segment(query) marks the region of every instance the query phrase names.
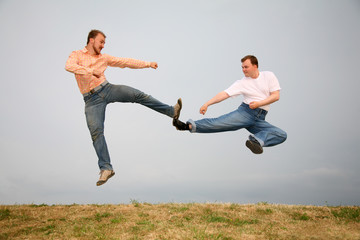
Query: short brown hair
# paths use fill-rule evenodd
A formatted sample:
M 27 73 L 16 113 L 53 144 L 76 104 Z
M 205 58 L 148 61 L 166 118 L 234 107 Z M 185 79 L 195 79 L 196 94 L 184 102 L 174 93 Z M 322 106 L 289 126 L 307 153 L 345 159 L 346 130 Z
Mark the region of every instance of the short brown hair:
M 244 57 L 241 59 L 241 61 L 242 63 L 246 61 L 248 59 L 249 59 L 252 65 L 256 65 L 258 68 L 258 61 L 256 57 L 252 55 L 248 55 Z
M 101 34 L 106 38 L 105 34 L 101 31 L 99 30 L 91 30 L 88 35 L 87 41 L 87 45 L 92 37 L 93 39 L 96 38 L 97 35 L 100 34 Z

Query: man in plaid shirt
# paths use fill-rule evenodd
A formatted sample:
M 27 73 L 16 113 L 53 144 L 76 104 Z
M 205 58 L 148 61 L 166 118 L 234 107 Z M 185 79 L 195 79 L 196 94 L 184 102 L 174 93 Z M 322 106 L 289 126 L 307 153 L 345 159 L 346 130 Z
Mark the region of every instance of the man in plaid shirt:
M 156 62 L 147 62 L 135 59 L 114 57 L 106 54 L 101 54 L 101 51 L 104 47 L 106 37 L 104 33 L 98 30 L 91 30 L 88 35 L 87 44 L 85 48 L 71 53 L 66 63 L 65 69 L 70 72 L 74 73 L 80 91 L 83 95 L 85 103 L 85 112 L 87 123 L 98 158 L 98 163 L 100 170 L 100 177 L 97 182 L 97 186 L 104 184 L 111 177 L 115 174 L 112 167 L 108 150 L 104 135 L 104 128 L 105 112 L 107 104 L 115 102 L 127 102 L 138 103 L 170 117 L 178 120 L 182 106 L 181 98 L 174 106 L 170 106 L 161 102 L 149 95 L 144 93 L 137 89 L 123 85 L 114 85 L 108 82 L 105 77 L 104 72 L 108 66 L 114 67 L 138 69 L 147 68 L 157 69 L 158 65 Z

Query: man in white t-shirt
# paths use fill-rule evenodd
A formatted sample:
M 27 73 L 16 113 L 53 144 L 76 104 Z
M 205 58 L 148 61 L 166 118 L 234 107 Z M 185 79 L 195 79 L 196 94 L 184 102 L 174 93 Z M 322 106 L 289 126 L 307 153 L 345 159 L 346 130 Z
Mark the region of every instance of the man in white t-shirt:
M 270 104 L 279 100 L 280 96 L 280 86 L 277 78 L 272 72 L 266 71 L 260 72 L 258 69 L 258 61 L 255 56 L 249 55 L 241 59 L 243 72 L 245 77 L 237 81 L 227 89 L 219 93 L 203 105 L 200 109 L 200 113 L 204 115 L 209 106 L 220 102 L 230 97 L 234 97 L 240 95 L 244 95 L 244 100 L 237 110 L 221 116 L 217 118 L 205 118 L 197 121 L 189 120 L 185 123 L 177 119 L 173 119 L 173 125 L 179 130 L 188 130 L 193 133 L 210 133 L 230 131 L 234 131 L 239 129 L 246 128 L 251 134 L 246 142 L 246 146 L 255 154 L 261 154 L 263 151 L 263 147 L 268 147 L 277 145 L 285 141 L 287 137 L 287 133 L 265 121 L 265 117 L 270 107 Z

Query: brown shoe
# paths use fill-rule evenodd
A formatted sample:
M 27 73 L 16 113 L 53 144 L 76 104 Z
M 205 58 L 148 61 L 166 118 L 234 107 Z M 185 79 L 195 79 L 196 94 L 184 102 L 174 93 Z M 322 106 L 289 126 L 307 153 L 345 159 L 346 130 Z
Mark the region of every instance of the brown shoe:
M 97 183 L 95 184 L 98 186 L 102 185 L 107 182 L 108 179 L 115 175 L 115 172 L 112 170 L 101 170 L 100 173 L 100 177 Z
M 246 146 L 255 154 L 259 154 L 263 153 L 263 149 L 259 142 L 254 138 L 252 136 L 250 139 L 246 141 Z
M 173 126 L 175 126 L 177 130 L 182 131 L 189 130 L 189 124 L 187 123 L 185 123 L 179 120 L 174 118 L 173 121 Z
M 174 107 L 174 117 L 172 118 L 176 119 L 179 119 L 180 114 L 182 107 L 182 100 L 180 97 Z

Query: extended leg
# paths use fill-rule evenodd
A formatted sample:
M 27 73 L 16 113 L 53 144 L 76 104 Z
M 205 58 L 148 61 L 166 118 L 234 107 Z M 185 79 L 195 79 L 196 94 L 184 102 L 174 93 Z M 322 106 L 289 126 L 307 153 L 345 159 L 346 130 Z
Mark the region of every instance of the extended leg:
M 106 96 L 108 102 L 120 102 L 127 103 L 125 102 L 137 103 L 145 106 L 160 113 L 164 114 L 170 117 L 176 117 L 176 112 L 173 106 L 170 106 L 164 103 L 163 103 L 149 95 L 144 93 L 137 89 L 128 86 L 122 85 L 110 85 L 110 89 L 108 94 Z M 178 114 L 181 113 L 179 109 Z
M 195 121 L 190 119 L 187 123 L 191 125 L 191 132 L 204 133 L 212 133 L 229 131 L 233 131 L 248 127 L 253 123 L 251 116 L 247 112 L 242 109 L 244 108 L 239 108 L 234 111 L 216 118 L 207 118 Z

